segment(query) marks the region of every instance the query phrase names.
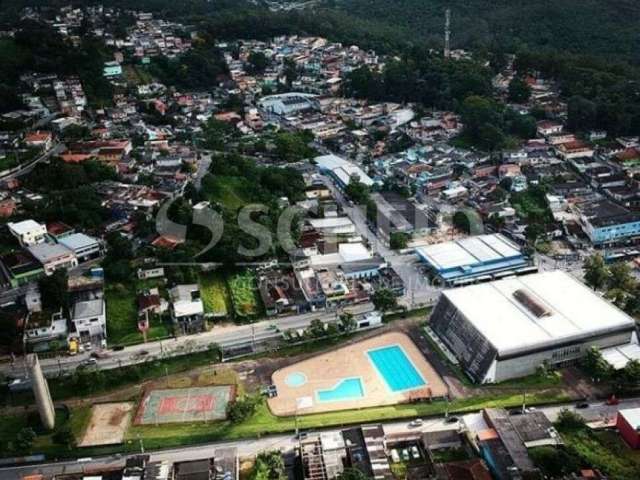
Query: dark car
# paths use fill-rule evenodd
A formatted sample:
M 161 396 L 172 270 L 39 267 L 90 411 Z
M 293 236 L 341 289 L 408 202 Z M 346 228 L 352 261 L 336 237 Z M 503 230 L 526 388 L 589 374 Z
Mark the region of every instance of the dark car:
M 577 403 L 576 406 L 577 409 L 584 409 L 589 408 L 589 404 L 586 402 L 579 402 L 581 403 Z
M 459 418 L 455 416 L 450 416 L 445 419 L 446 423 L 457 423 L 459 420 Z

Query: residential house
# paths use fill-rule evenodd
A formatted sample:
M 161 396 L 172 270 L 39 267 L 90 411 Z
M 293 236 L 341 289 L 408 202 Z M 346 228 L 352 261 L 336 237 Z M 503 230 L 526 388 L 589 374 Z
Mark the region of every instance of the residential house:
M 45 131 L 36 131 L 27 133 L 25 137 L 25 145 L 31 148 L 39 148 L 47 150 L 51 147 L 53 140 L 53 136 L 51 132 Z
M 107 336 L 105 302 L 103 298 L 95 298 L 90 300 L 84 300 L 75 302 L 72 308 L 71 320 L 75 330 L 82 342 L 91 342 L 96 344 L 105 345 Z
M 45 311 L 29 312 L 24 330 L 24 341 L 30 344 L 50 341 L 54 340 L 66 340 L 68 332 L 67 320 L 61 311 L 52 313 Z
M 326 307 L 326 298 L 321 287 L 319 278 L 314 270 L 309 267 L 305 267 L 294 270 L 295 275 L 310 310 L 313 311 Z
M 593 157 L 594 153 L 594 150 L 592 146 L 580 140 L 576 140 L 565 143 L 561 143 L 555 146 L 556 152 L 560 157 L 566 160 L 583 157 Z
M 4 280 L 1 282 L 7 284 L 14 288 L 35 281 L 44 275 L 44 269 L 41 264 L 29 251 L 24 250 L 22 251 L 17 251 L 6 254 L 0 257 L 0 277 Z
M 160 296 L 159 290 L 157 288 L 153 288 L 138 295 L 137 299 L 138 311 L 138 316 L 142 317 L 148 314 L 160 315 L 168 310 L 168 302 Z
M 137 274 L 138 278 L 142 280 L 147 279 L 164 277 L 165 273 L 163 267 L 154 267 L 156 268 L 142 269 L 138 269 Z
M 562 123 L 552 121 L 548 120 L 543 120 L 538 122 L 536 127 L 538 135 L 545 137 L 562 133 L 563 129 Z
M 258 288 L 267 316 L 282 314 L 289 312 L 300 312 L 306 310 L 307 303 L 294 274 L 290 273 L 283 274 L 279 271 L 267 271 L 259 277 Z
M 172 320 L 181 333 L 186 334 L 196 333 L 204 330 L 205 326 L 204 317 L 204 307 L 201 298 L 199 288 L 197 284 L 188 284 L 186 285 L 178 285 L 172 288 L 169 292 L 171 303 L 170 310 Z
M 640 215 L 630 211 L 623 207 L 609 200 L 598 200 L 600 201 L 588 202 L 583 204 L 578 207 L 582 229 L 594 245 L 603 245 L 630 241 L 640 237 Z

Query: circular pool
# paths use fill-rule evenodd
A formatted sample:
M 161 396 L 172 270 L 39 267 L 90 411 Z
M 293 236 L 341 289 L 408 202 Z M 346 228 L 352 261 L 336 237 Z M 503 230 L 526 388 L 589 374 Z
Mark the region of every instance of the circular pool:
M 286 376 L 285 381 L 286 385 L 293 387 L 299 387 L 307 383 L 307 378 L 304 374 L 299 372 L 295 372 L 290 374 Z

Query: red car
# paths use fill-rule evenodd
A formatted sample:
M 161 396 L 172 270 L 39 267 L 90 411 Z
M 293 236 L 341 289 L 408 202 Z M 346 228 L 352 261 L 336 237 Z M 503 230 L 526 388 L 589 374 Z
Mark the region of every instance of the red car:
M 618 405 L 620 402 L 615 395 L 613 395 L 606 401 L 606 405 Z

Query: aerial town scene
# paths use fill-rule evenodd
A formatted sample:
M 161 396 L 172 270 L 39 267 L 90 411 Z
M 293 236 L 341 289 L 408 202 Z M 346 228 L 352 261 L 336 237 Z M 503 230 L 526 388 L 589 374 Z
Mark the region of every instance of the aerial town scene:
M 0 3 L 0 480 L 640 480 L 640 135 L 640 4 L 619 0 L 506 3 L 483 0 L 12 0 Z

